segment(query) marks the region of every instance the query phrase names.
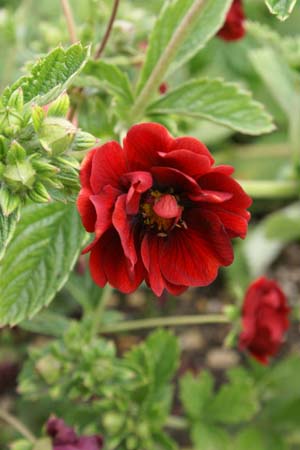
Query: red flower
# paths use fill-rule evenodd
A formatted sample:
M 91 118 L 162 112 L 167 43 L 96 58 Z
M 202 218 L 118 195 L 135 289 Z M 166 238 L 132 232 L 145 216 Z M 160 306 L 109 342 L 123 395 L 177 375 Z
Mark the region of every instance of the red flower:
M 64 421 L 55 417 L 51 417 L 48 421 L 46 425 L 46 432 L 52 439 L 53 446 L 53 450 L 101 450 L 103 446 L 103 441 L 102 437 L 98 435 L 90 436 L 77 436 L 73 428 L 66 425 Z
M 221 39 L 228 41 L 233 41 L 238 40 L 244 37 L 245 33 L 244 22 L 245 18 L 243 9 L 242 0 L 233 0 L 232 6 L 229 10 L 224 24 L 217 34 Z
M 91 251 L 90 266 L 92 277 L 98 285 L 103 286 L 108 282 L 121 291 L 127 293 L 134 291 L 144 279 L 158 297 L 165 289 L 174 294 L 179 294 L 191 286 L 206 286 L 216 278 L 219 267 L 230 265 L 233 260 L 231 237 L 245 237 L 250 214 L 245 210 L 252 202 L 236 181 L 231 178 L 233 168 L 229 166 L 212 167 L 214 160 L 205 145 L 191 137 L 172 138 L 162 125 L 153 122 L 132 126 L 124 140 L 124 149 L 116 142 L 110 142 L 92 150 L 83 161 L 80 176 L 82 186 L 77 203 L 83 223 L 87 231 L 95 233 L 95 239 L 84 251 Z
M 243 330 L 240 336 L 239 343 L 240 350 L 247 349 L 258 361 L 267 365 L 269 357 L 276 354 L 281 344 L 284 333 L 289 328 L 289 322 L 288 317 L 290 310 L 288 306 L 286 297 L 277 283 L 264 277 L 261 277 L 252 283 L 247 290 L 242 311 L 242 322 Z

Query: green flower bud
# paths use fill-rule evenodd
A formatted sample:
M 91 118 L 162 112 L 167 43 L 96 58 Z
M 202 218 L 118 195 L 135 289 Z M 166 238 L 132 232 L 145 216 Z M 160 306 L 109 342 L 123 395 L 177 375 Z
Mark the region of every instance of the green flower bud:
M 4 159 L 5 156 L 7 152 L 7 139 L 2 135 L 0 135 L 0 159 Z
M 2 186 L 0 189 L 0 205 L 2 209 L 4 216 L 8 216 L 20 206 L 21 202 L 21 200 L 19 196 L 14 194 L 9 191 L 6 187 Z
M 94 147 L 97 142 L 99 140 L 89 133 L 78 130 L 75 137 L 74 141 L 72 145 L 72 150 L 75 151 L 80 151 L 88 149 Z
M 48 354 L 39 359 L 36 364 L 35 367 L 37 371 L 44 379 L 48 384 L 53 384 L 57 382 L 60 378 L 61 374 L 61 365 L 59 361 L 53 356 L 50 354 Z
M 109 412 L 105 414 L 104 414 L 102 419 L 105 429 L 111 434 L 115 434 L 117 433 L 123 428 L 124 424 L 124 418 L 119 414 L 113 412 Z
M 72 157 L 65 155 L 63 156 L 59 156 L 57 157 L 53 160 L 55 164 L 62 168 L 66 167 L 70 167 L 78 170 L 80 168 L 80 164 L 78 160 Z
M 25 160 L 21 162 L 16 161 L 15 164 L 8 164 L 5 168 L 3 175 L 4 179 L 11 188 L 16 191 L 24 191 L 24 188 L 32 188 L 35 178 L 36 173 L 31 164 L 28 160 Z
M 46 116 L 45 112 L 43 108 L 37 105 L 33 105 L 32 108 L 31 114 L 33 126 L 36 132 L 38 133 L 42 126 L 44 120 Z
M 24 148 L 15 140 L 14 140 L 11 145 L 7 153 L 7 163 L 13 165 L 19 162 L 19 163 L 23 162 L 26 158 L 26 152 Z
M 51 177 L 56 175 L 60 170 L 59 168 L 50 163 L 43 159 L 37 159 L 35 154 L 31 159 L 31 163 L 36 172 L 40 177 L 45 178 Z
M 61 118 L 53 117 L 47 117 L 44 121 L 38 133 L 40 142 L 44 149 L 52 155 L 57 155 L 63 153 L 69 149 L 74 139 L 76 132 L 76 127 L 70 122 L 65 119 Z
M 20 114 L 23 112 L 24 102 L 23 92 L 22 88 L 18 88 L 12 93 L 8 101 L 8 106 L 13 108 Z
M 15 109 L 8 106 L 6 107 L 1 109 L 0 112 L 0 129 L 1 133 L 7 137 L 12 137 L 19 131 L 22 126 L 23 121 L 22 117 Z
M 51 198 L 47 190 L 44 185 L 44 184 L 39 181 L 36 181 L 34 185 L 33 189 L 28 192 L 28 197 L 33 201 L 37 203 L 47 203 L 51 201 Z
M 61 95 L 52 103 L 50 105 L 47 112 L 48 117 L 52 116 L 53 117 L 64 117 L 66 116 L 70 106 L 70 102 L 69 97 L 67 93 L 65 93 Z

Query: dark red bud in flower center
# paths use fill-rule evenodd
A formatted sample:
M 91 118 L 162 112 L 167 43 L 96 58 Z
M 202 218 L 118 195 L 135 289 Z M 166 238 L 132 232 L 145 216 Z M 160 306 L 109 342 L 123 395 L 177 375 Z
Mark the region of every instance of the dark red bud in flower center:
M 181 218 L 184 207 L 179 205 L 177 196 L 167 193 L 162 193 L 157 190 L 151 190 L 146 195 L 143 202 L 141 203 L 140 210 L 145 225 L 157 232 L 158 235 L 162 237 L 167 236 L 167 232 L 176 226 L 183 226 L 183 222 Z

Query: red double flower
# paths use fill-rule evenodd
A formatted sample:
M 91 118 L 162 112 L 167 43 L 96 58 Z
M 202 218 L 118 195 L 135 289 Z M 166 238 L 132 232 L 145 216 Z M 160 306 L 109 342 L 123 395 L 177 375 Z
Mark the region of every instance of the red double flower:
M 109 142 L 90 151 L 82 163 L 80 177 L 82 186 L 77 203 L 83 223 L 87 231 L 95 233 L 95 239 L 84 251 L 90 251 L 90 269 L 93 278 L 98 285 L 103 286 L 108 282 L 121 291 L 127 293 L 134 291 L 144 279 L 158 297 L 165 289 L 174 294 L 180 294 L 190 286 L 204 286 L 210 284 L 216 277 L 220 266 L 228 266 L 233 262 L 232 237 L 245 237 L 250 214 L 246 210 L 252 201 L 232 177 L 233 168 L 229 166 L 213 166 L 214 160 L 204 144 L 192 137 L 173 138 L 162 125 L 153 122 L 132 126 L 125 138 L 123 148 L 116 142 Z
M 233 41 L 238 40 L 244 37 L 245 33 L 245 29 L 244 25 L 245 19 L 243 8 L 242 0 L 234 0 L 229 10 L 224 24 L 217 34 L 221 39 L 228 41 Z
M 282 342 L 283 336 L 289 326 L 289 321 L 288 316 L 290 312 L 286 297 L 280 287 L 274 280 L 270 280 L 265 277 L 261 277 L 252 283 L 247 290 L 242 311 L 242 331 L 239 341 L 239 346 L 241 350 L 246 349 L 259 361 L 264 364 L 268 363 L 269 357 L 275 355 L 278 351 Z

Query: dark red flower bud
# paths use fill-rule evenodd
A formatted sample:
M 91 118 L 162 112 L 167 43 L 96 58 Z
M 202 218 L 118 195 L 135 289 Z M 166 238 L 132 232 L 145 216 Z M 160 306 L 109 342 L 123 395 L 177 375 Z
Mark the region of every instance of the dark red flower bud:
M 161 83 L 159 87 L 159 91 L 161 95 L 165 94 L 168 90 L 168 84 L 166 82 L 162 82 L 164 83 Z
M 51 417 L 48 421 L 46 425 L 46 432 L 52 439 L 53 446 L 53 450 L 101 450 L 103 446 L 103 441 L 102 437 L 98 435 L 90 436 L 78 436 L 72 427 L 67 426 L 63 420 L 55 417 Z
M 277 353 L 282 342 L 283 336 L 289 325 L 289 321 L 288 316 L 290 312 L 286 298 L 280 287 L 275 281 L 262 277 L 252 283 L 247 290 L 242 311 L 242 331 L 239 341 L 239 348 L 242 350 L 246 349 L 259 361 L 264 364 L 268 364 L 269 358 Z
M 245 19 L 242 2 L 242 0 L 233 0 L 232 5 L 227 15 L 226 20 L 223 26 L 217 34 L 221 39 L 228 41 L 233 41 L 238 40 L 244 37 L 245 33 L 244 23 Z
M 213 166 L 214 160 L 204 144 L 192 137 L 173 138 L 162 125 L 154 123 L 143 123 L 132 127 L 125 136 L 123 149 L 117 142 L 110 142 L 89 152 L 82 164 L 80 175 L 82 187 L 76 202 L 86 231 L 95 233 L 95 239 L 84 251 L 91 251 L 90 266 L 93 279 L 101 287 L 107 282 L 121 291 L 127 293 L 134 291 L 144 279 L 158 297 L 165 289 L 176 296 L 191 286 L 206 286 L 216 279 L 219 267 L 229 265 L 233 262 L 232 237 L 245 237 L 250 216 L 246 209 L 250 206 L 251 200 L 236 181 L 230 177 L 233 172 L 232 166 Z

